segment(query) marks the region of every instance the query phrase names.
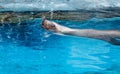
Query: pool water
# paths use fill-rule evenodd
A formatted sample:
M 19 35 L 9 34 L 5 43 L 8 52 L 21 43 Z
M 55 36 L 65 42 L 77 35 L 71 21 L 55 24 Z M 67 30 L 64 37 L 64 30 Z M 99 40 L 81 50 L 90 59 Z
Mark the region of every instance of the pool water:
M 0 31 L 0 74 L 120 74 L 120 57 L 119 59 L 120 53 L 120 46 L 115 46 L 103 41 L 89 38 L 77 37 L 74 36 L 60 35 L 53 33 L 41 28 L 41 18 L 36 18 L 35 20 L 31 21 L 26 21 L 21 23 L 13 24 L 15 23 L 8 24 L 10 23 L 0 24 Z M 100 19 L 94 18 L 81 22 L 74 21 L 60 20 L 52 20 L 60 24 L 73 28 L 77 28 L 81 29 L 85 28 L 86 29 L 90 28 L 102 30 L 120 30 L 120 18 L 115 17 L 117 18 L 110 18 Z

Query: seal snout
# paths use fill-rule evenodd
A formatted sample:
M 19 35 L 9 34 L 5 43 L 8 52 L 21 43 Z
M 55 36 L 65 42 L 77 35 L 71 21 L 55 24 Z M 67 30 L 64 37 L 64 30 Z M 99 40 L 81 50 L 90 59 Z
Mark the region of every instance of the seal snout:
M 42 28 L 44 28 L 48 30 L 55 30 L 55 24 L 52 22 L 45 19 L 45 20 L 42 21 Z
M 42 28 L 43 28 L 47 27 L 45 25 L 47 24 L 46 20 L 43 20 L 42 23 Z

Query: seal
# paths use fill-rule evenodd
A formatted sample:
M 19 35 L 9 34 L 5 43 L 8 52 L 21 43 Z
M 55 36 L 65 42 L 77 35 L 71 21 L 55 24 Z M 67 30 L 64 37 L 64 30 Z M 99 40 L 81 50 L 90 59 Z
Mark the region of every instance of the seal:
M 110 43 L 114 45 L 120 45 L 120 31 L 118 30 L 102 30 L 88 29 L 75 29 L 64 26 L 61 25 L 55 22 L 44 19 L 42 22 L 42 28 L 52 31 L 58 33 L 68 35 L 70 35 L 82 37 L 92 38 L 102 40 Z

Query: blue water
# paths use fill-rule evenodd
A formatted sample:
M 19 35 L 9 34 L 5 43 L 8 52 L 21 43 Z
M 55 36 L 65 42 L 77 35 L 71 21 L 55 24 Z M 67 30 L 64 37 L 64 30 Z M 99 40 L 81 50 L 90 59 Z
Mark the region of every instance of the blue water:
M 0 24 L 0 70 L 0 74 L 120 74 L 120 57 L 119 59 L 120 53 L 120 46 L 115 46 L 103 41 L 94 39 L 79 37 L 72 36 L 60 35 L 50 32 L 41 28 L 41 18 L 38 18 L 32 21 L 26 21 L 21 23 L 13 24 L 5 23 L 7 24 Z M 120 30 L 120 18 L 109 18 L 101 19 L 94 18 L 81 22 L 74 21 L 60 20 L 52 20 L 63 25 L 73 28 L 90 28 L 104 30 Z

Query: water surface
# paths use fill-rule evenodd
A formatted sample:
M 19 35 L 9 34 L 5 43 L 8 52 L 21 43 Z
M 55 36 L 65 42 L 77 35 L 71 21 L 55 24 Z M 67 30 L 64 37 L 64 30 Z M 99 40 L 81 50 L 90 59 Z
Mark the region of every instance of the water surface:
M 0 70 L 0 74 L 119 74 L 120 72 L 120 58 L 119 60 L 120 52 L 120 46 L 115 46 L 103 41 L 89 38 L 78 37 L 72 36 L 57 35 L 57 34 L 50 32 L 41 28 L 41 18 L 39 18 L 32 21 L 27 21 L 22 23 L 12 24 L 7 23 L 5 24 L 0 24 Z M 102 19 L 92 18 L 92 19 L 81 22 L 74 21 L 60 20 L 52 20 L 60 24 L 73 28 L 77 28 L 81 29 L 85 28 L 86 29 L 90 28 L 102 30 L 120 30 L 120 18 L 108 18 Z

